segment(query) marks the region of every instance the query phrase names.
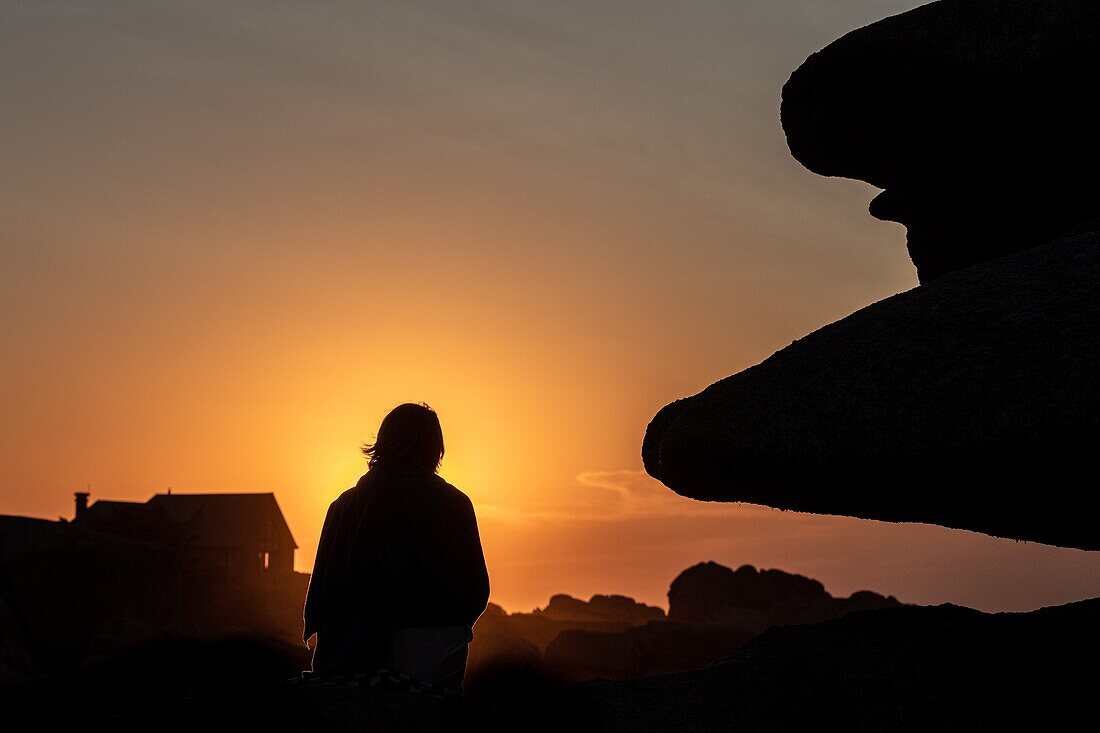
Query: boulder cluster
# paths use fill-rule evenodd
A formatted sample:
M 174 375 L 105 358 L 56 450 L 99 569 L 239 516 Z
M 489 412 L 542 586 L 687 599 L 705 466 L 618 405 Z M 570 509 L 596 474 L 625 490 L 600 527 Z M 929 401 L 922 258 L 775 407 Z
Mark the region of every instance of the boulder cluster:
M 688 670 L 702 667 L 729 653 L 767 629 L 783 625 L 816 623 L 840 618 L 852 612 L 891 608 L 902 605 L 894 598 L 863 589 L 847 597 L 833 597 L 819 581 L 796 574 L 744 565 L 735 570 L 714 562 L 702 562 L 684 570 L 669 584 L 669 613 L 621 595 L 596 595 L 586 601 L 562 594 L 553 596 L 547 606 L 528 613 L 509 613 L 492 603 L 475 625 L 467 676 L 468 687 L 479 688 L 503 670 L 538 669 L 559 680 L 572 681 L 602 677 L 623 677 Z
M 765 628 L 784 625 L 814 623 L 838 618 L 851 612 L 900 606 L 896 598 L 864 590 L 842 598 L 835 597 L 828 593 L 820 581 L 775 569 L 758 569 L 751 565 L 743 565 L 735 571 L 716 562 L 704 562 L 686 569 L 672 583 L 669 590 L 669 621 L 681 624 L 714 625 Z

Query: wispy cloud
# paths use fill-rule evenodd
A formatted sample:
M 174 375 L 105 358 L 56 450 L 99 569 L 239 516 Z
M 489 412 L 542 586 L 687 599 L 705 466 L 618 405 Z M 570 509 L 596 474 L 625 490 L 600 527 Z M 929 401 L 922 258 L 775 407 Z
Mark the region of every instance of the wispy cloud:
M 629 519 L 702 516 L 713 517 L 738 517 L 761 516 L 773 512 L 767 508 L 735 503 L 702 502 L 680 496 L 641 470 L 587 470 L 574 477 L 577 483 L 588 489 L 583 498 L 569 503 L 545 502 L 533 505 L 516 506 L 479 504 L 478 513 L 486 518 L 518 523 L 576 521 L 620 521 Z
M 739 503 L 707 502 L 687 498 L 677 494 L 641 470 L 585 471 L 576 477 L 577 482 L 584 486 L 607 493 L 611 500 L 603 499 L 622 515 L 633 516 L 693 516 L 697 515 L 718 516 L 743 516 L 770 514 L 773 510 L 763 507 Z

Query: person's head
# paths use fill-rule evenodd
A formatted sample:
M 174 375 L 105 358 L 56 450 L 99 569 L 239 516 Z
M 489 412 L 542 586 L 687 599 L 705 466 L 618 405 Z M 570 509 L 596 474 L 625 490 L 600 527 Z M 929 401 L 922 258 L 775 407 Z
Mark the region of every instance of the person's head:
M 432 472 L 436 471 L 444 455 L 444 443 L 438 415 L 426 404 L 405 403 L 396 407 L 387 414 L 380 425 L 375 442 L 364 446 L 362 450 L 369 460 L 370 469 L 379 466 L 425 469 Z

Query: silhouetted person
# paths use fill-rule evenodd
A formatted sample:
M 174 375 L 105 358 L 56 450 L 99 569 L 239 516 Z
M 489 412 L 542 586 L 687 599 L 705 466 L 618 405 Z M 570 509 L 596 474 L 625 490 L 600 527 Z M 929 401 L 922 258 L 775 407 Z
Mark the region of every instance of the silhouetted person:
M 489 582 L 471 500 L 435 473 L 445 451 L 437 414 L 425 405 L 403 404 L 391 411 L 381 423 L 375 444 L 363 448 L 369 459 L 369 471 L 331 504 L 324 523 L 305 605 L 305 640 L 316 634 L 313 669 L 319 672 L 362 672 L 385 668 L 458 689 L 464 675 L 471 628 L 488 603 Z

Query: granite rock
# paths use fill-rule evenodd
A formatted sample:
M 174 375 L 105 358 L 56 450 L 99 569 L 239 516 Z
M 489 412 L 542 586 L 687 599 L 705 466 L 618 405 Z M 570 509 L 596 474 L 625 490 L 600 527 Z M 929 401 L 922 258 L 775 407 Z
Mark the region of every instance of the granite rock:
M 759 364 L 663 408 L 648 426 L 642 450 L 646 470 L 678 493 L 703 500 L 751 502 L 784 509 L 893 521 L 925 522 L 1001 536 L 1093 550 L 1100 548 L 1100 493 L 1096 489 L 1100 431 L 1100 232 L 1060 240 L 950 274 L 938 280 L 873 304 L 794 343 Z
M 1090 0 L 941 0 L 853 31 L 811 56 L 794 73 L 783 90 L 782 121 L 793 156 L 815 173 L 863 180 L 886 190 L 870 206 L 873 216 L 903 223 L 908 227 L 908 248 L 922 282 L 930 282 L 945 273 L 1043 243 L 1076 230 L 1081 223 L 1100 216 L 1100 198 L 1094 173 L 1100 158 L 1100 4 Z

